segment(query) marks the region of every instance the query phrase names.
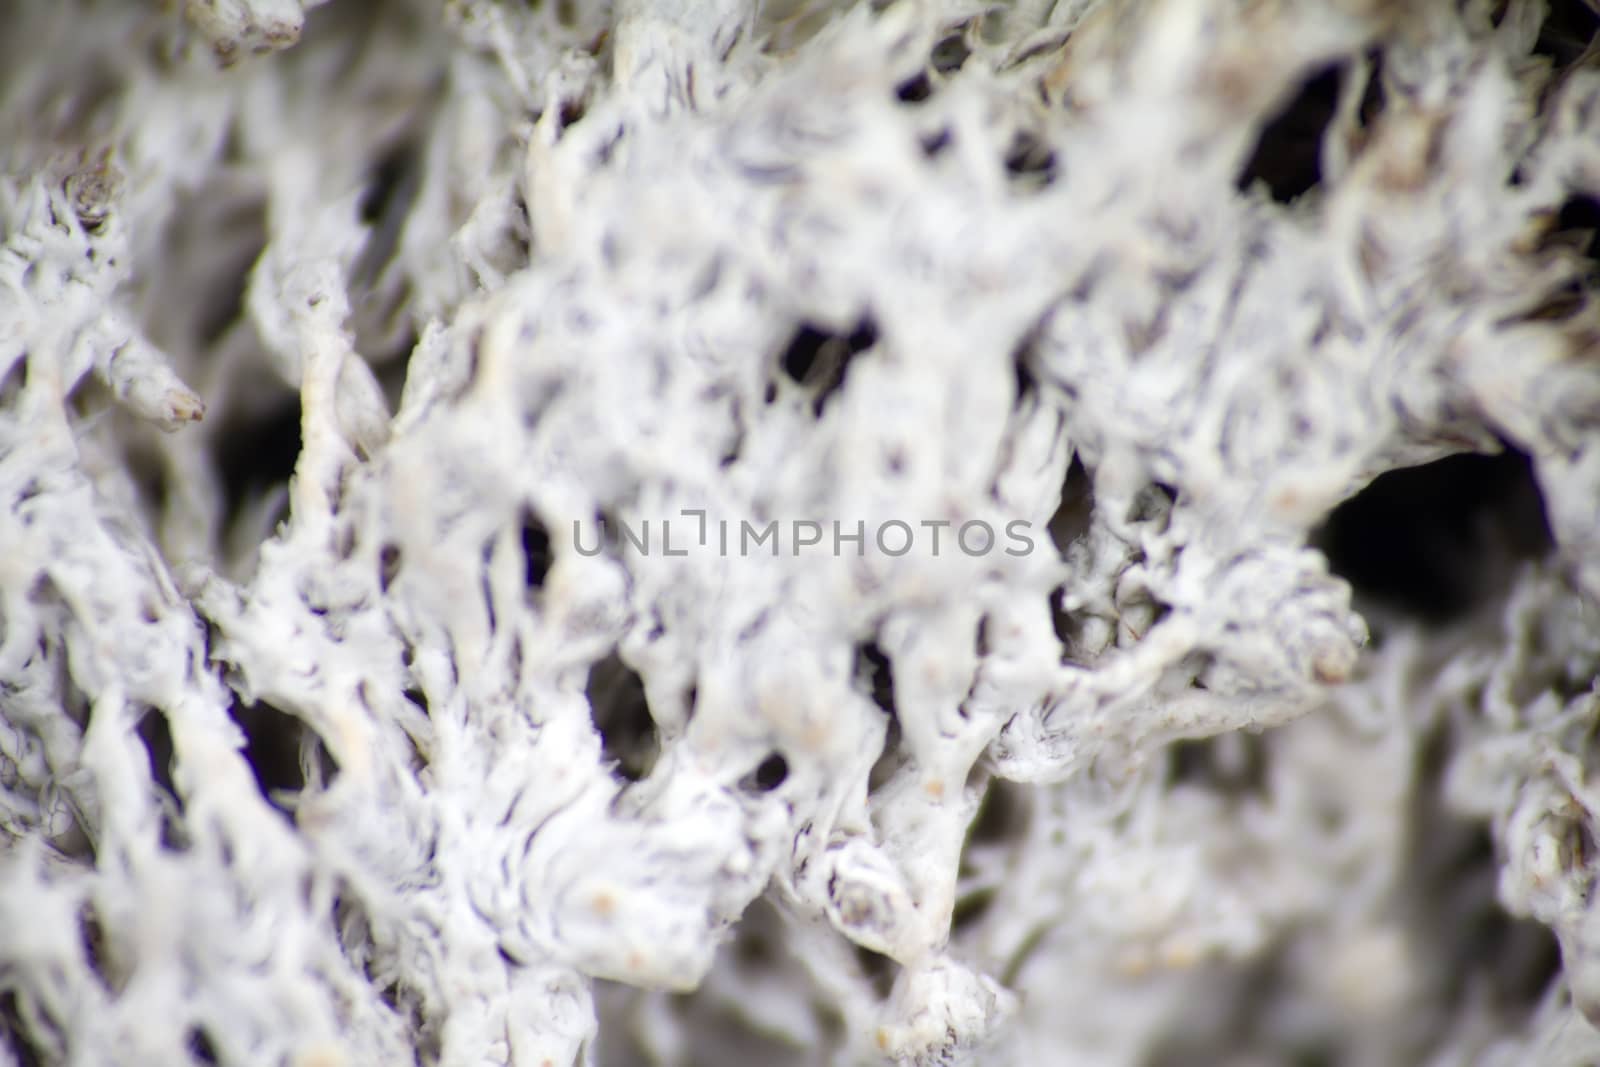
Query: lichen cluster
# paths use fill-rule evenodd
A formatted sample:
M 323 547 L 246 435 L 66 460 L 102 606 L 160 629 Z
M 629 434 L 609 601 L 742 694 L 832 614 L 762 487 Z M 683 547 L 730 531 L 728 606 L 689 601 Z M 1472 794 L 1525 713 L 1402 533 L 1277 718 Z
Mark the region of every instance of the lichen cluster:
M 0 14 L 0 1064 L 785 1064 L 1593 1063 L 1600 1059 L 1600 787 L 1588 780 L 1600 707 L 1600 335 L 1594 229 L 1600 221 L 1600 15 L 1578 0 L 901 0 L 897 3 L 705 0 L 189 0 L 182 4 L 33 0 Z M 1383 478 L 1497 452 L 1518 488 L 1423 537 L 1428 498 L 1348 544 Z M 1359 576 L 1409 536 L 1443 554 L 1444 591 L 1413 611 Z

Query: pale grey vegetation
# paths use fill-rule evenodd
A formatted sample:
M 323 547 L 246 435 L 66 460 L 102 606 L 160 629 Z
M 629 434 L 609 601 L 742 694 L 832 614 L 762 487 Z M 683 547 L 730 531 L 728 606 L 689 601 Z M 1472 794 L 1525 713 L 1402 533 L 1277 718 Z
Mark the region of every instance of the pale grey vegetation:
M 0 11 L 0 1064 L 451 1065 L 1155 1064 L 1588 1064 L 1600 1062 L 1600 778 L 1600 337 L 1595 227 L 1600 224 L 1600 16 L 1583 0 L 902 0 L 898 3 L 705 0 L 15 0 Z M 1033 550 L 972 552 L 957 531 L 1019 524 Z M 619 536 L 672 520 L 672 552 Z M 776 523 L 780 537 L 744 552 L 717 543 Z M 899 554 L 872 533 L 898 521 L 918 537 Z

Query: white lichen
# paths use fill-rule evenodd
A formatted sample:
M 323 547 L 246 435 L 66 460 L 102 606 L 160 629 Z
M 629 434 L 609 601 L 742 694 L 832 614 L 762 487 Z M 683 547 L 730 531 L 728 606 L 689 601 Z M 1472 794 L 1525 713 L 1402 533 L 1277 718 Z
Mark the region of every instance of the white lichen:
M 1563 206 L 1600 193 L 1600 76 L 1591 42 L 1550 43 L 1576 16 L 1536 0 L 788 3 L 717 0 L 210 0 L 141 4 L 17 3 L 0 20 L 0 1059 L 0 1063 L 451 1064 L 1014 1063 L 1593 1063 L 1600 1049 L 1600 914 L 1593 909 L 1600 797 L 1587 777 L 1600 694 L 1600 335 L 1589 228 L 1562 223 Z M 1510 446 L 1530 459 L 1554 547 L 1531 560 L 1489 551 L 1472 607 L 1445 624 L 1358 600 L 1324 554 L 1327 517 L 1386 472 Z M 1275 117 L 1336 70 L 1310 187 L 1286 194 L 1259 173 Z

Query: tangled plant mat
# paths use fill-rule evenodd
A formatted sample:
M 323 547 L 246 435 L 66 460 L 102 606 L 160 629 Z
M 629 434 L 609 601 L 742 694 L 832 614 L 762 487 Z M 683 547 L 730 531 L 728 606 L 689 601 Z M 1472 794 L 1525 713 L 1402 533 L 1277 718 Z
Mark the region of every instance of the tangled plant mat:
M 1599 758 L 1600 588 L 1600 11 L 1588 0 L 765 0 L 17 0 L 0 20 L 0 1065 L 479 1065 L 1592 1064 L 1600 1061 Z

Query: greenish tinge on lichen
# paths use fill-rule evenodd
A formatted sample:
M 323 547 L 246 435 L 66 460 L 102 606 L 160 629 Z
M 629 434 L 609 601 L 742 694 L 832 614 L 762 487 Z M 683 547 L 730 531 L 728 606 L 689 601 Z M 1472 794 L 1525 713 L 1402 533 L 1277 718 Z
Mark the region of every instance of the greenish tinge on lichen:
M 9 3 L 0 36 L 0 1065 L 660 1065 L 1589 1064 L 1600 1061 L 1599 759 L 1600 676 L 1600 15 L 1584 0 L 1014 0 L 784 0 L 199 0 L 147 3 Z

